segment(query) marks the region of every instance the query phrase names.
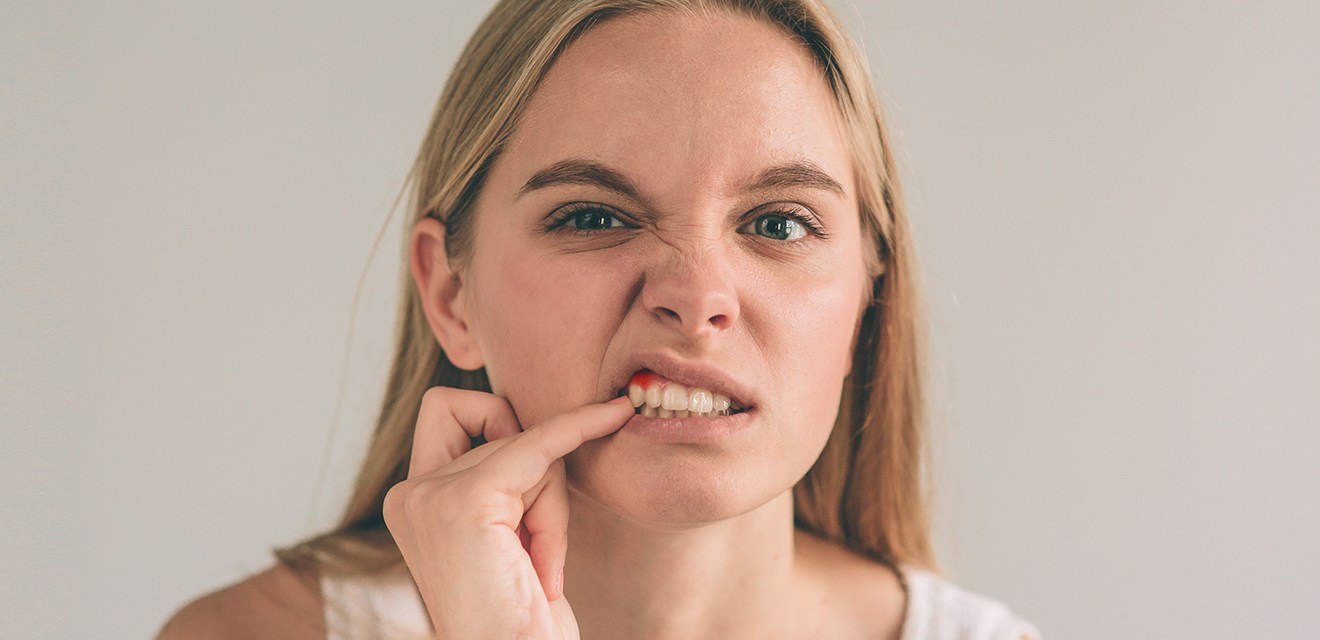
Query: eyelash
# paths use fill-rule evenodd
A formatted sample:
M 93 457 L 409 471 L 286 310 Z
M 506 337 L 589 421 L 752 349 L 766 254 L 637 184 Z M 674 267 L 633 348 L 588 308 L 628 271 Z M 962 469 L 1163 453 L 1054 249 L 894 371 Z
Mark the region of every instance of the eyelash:
M 623 222 L 612 210 L 600 205 L 580 203 L 570 205 L 557 214 L 546 230 L 551 231 L 558 230 L 580 236 L 594 235 L 606 229 L 590 230 L 577 229 L 566 225 L 575 215 L 585 211 L 600 211 L 618 220 Z M 809 215 L 798 213 L 801 209 L 793 208 L 767 211 L 750 220 L 753 222 L 767 216 L 776 216 L 789 219 L 803 225 L 809 233 L 825 240 L 830 236 L 815 219 Z M 778 242 L 787 245 L 793 245 L 809 240 L 810 235 L 794 240 L 783 240 Z

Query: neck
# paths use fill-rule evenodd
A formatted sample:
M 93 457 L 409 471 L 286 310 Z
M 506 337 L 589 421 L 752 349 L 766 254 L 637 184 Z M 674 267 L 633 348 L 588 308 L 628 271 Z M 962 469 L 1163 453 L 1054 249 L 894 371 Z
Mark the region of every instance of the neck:
M 791 490 L 784 493 L 749 513 L 706 525 L 681 529 L 657 529 L 622 517 L 575 490 L 570 490 L 571 511 L 564 591 L 584 638 L 653 638 L 758 637 L 783 634 L 797 624 L 795 603 L 803 602 L 804 571 L 798 562 Z

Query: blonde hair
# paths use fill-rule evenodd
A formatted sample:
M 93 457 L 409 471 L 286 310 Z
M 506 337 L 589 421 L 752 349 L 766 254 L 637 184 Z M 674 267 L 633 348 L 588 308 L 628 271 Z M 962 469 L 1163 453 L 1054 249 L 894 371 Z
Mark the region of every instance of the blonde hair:
M 852 370 L 845 383 L 835 426 L 817 462 L 794 488 L 795 525 L 888 565 L 907 564 L 937 572 L 929 533 L 924 395 L 924 323 L 913 245 L 891 144 L 865 61 L 831 12 L 819 0 L 505 0 L 496 5 L 469 40 L 445 86 L 409 178 L 411 197 L 408 229 L 424 216 L 440 218 L 446 228 L 445 246 L 454 268 L 461 269 L 470 255 L 473 205 L 486 173 L 500 155 L 526 103 L 560 52 L 593 25 L 617 15 L 662 11 L 722 11 L 760 18 L 806 46 L 823 70 L 843 119 L 855 170 L 867 266 L 873 286 L 856 335 Z M 336 528 L 289 547 L 274 550 L 278 559 L 293 568 L 316 568 L 343 573 L 371 573 L 400 568 L 403 560 L 383 522 L 382 503 L 387 490 L 406 478 L 415 423 L 424 391 L 435 385 L 490 391 L 484 370 L 465 371 L 450 363 L 430 330 L 405 259 L 400 276 L 401 297 L 393 362 L 372 440 L 347 505 Z

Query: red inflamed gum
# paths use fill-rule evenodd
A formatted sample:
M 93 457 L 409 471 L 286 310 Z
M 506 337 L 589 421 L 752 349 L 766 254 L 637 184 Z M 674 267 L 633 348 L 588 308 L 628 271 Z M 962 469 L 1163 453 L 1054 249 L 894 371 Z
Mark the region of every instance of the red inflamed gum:
M 636 384 L 644 391 L 648 390 L 654 386 L 663 386 L 667 380 L 657 374 L 646 370 L 638 371 L 630 380 L 629 385 Z

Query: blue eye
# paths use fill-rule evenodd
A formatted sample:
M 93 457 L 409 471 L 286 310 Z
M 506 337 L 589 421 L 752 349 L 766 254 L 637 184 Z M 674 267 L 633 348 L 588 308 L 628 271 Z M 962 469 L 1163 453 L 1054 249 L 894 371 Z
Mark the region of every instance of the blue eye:
M 769 212 L 762 215 L 740 229 L 752 228 L 751 233 L 755 234 L 788 244 L 804 241 L 808 235 L 815 235 L 821 238 L 829 238 L 828 234 L 810 216 L 787 210 Z
M 798 240 L 807 235 L 804 226 L 794 218 L 776 214 L 771 214 L 760 217 L 753 221 L 755 232 L 775 240 L 788 241 Z

